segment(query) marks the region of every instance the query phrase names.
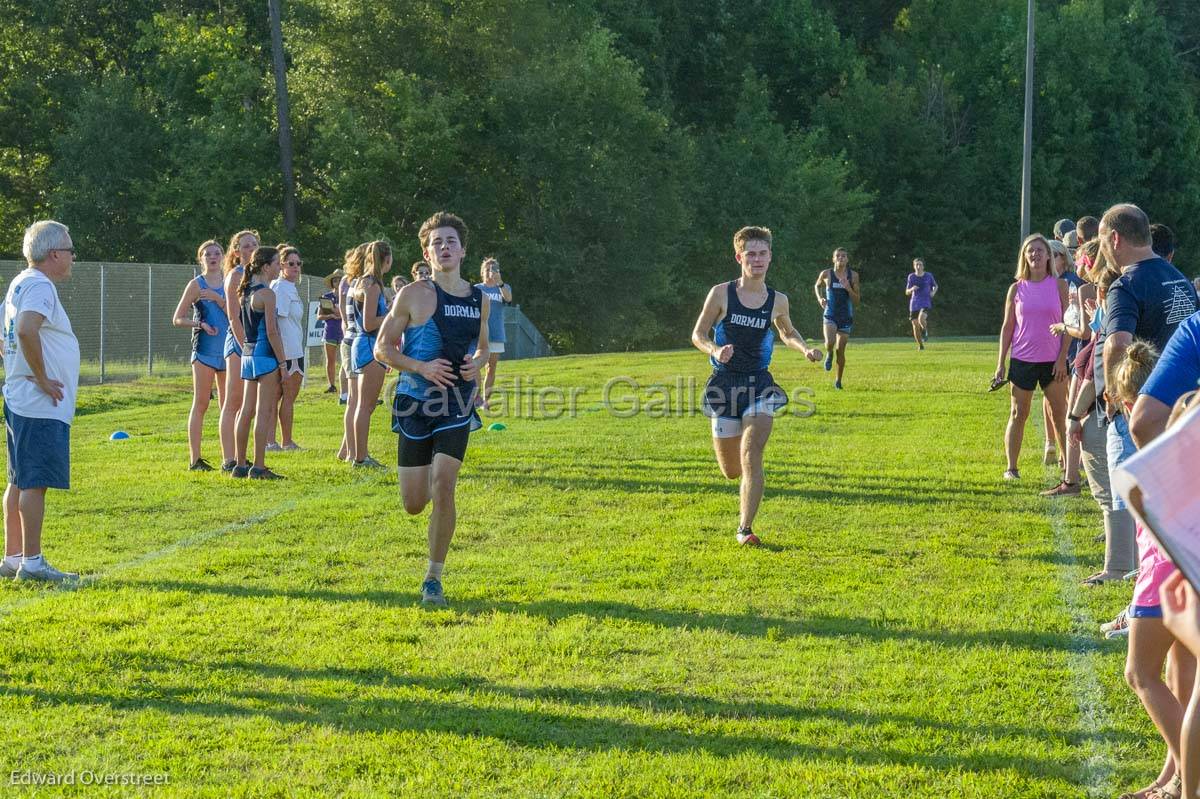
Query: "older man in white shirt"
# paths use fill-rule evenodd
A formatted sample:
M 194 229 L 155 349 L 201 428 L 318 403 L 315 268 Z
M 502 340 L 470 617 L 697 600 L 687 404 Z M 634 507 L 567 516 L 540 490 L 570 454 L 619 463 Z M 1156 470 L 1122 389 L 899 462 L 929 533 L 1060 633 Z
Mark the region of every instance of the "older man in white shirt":
M 23 253 L 28 265 L 9 285 L 3 311 L 5 383 L 3 390 L 8 462 L 7 487 L 4 496 L 5 557 L 0 567 L 0 577 L 58 583 L 79 578 L 77 574 L 63 572 L 50 565 L 42 555 L 41 540 L 47 488 L 69 489 L 70 428 L 75 412 L 80 365 L 79 345 L 54 284 L 70 278 L 75 252 L 67 226 L 48 220 L 33 223 L 24 233 Z

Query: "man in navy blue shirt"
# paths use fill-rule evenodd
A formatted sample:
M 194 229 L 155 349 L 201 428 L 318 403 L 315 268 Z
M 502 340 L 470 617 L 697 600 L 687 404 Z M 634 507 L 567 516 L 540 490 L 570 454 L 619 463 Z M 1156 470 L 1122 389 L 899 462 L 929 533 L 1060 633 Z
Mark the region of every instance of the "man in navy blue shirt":
M 1105 303 L 1103 361 L 1105 391 L 1108 395 L 1107 412 L 1112 421 L 1108 429 L 1108 450 L 1110 474 L 1137 450 L 1129 429 L 1129 421 L 1122 412 L 1122 404 L 1111 392 L 1116 383 L 1115 373 L 1134 337 L 1152 343 L 1161 353 L 1179 324 L 1196 312 L 1197 295 L 1189 280 L 1171 264 L 1153 251 L 1149 220 L 1141 209 L 1131 204 L 1120 204 L 1108 209 L 1100 223 L 1098 236 L 1103 254 L 1122 271 L 1108 289 Z M 1123 508 L 1124 502 L 1114 495 L 1114 511 Z

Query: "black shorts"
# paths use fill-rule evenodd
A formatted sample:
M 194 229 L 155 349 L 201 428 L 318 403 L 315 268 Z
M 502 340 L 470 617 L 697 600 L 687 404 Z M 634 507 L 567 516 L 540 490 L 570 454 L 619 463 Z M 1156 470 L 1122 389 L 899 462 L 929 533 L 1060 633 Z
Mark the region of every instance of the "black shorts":
M 464 425 L 439 432 L 420 440 L 411 439 L 402 434 L 398 436 L 398 448 L 397 461 L 399 467 L 419 467 L 431 465 L 434 455 L 442 453 L 461 462 L 465 459 L 465 455 L 469 441 L 470 427 Z
M 395 394 L 392 405 L 392 431 L 399 433 L 398 464 L 403 467 L 424 466 L 431 464 L 434 454 L 441 452 L 462 461 L 465 455 L 470 432 L 482 428 L 482 422 L 474 408 L 474 390 L 460 396 L 457 391 L 451 390 L 423 400 L 404 394 Z
M 723 371 L 713 371 L 705 387 L 702 408 L 704 416 L 739 419 L 748 414 L 773 415 L 788 403 L 787 394 L 775 382 L 768 370 L 750 373 Z
M 1045 388 L 1054 381 L 1054 362 L 1027 362 L 1014 358 L 1010 358 L 1008 378 L 1011 383 L 1022 390 L 1031 391 L 1038 387 Z
M 910 320 L 915 320 L 919 317 L 921 313 L 928 313 L 930 309 L 928 308 L 921 308 L 914 310 L 910 311 Z

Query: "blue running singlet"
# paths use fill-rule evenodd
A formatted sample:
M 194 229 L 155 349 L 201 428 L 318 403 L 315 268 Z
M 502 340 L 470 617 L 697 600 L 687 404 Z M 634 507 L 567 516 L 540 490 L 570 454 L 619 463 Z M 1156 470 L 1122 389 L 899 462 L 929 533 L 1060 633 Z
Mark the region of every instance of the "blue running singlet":
M 255 310 L 252 305 L 252 300 L 257 293 L 267 288 L 264 284 L 255 284 L 241 301 L 241 320 L 246 338 L 246 347 L 248 351 L 243 353 L 241 374 L 243 379 L 254 380 L 277 369 L 279 364 L 275 357 L 267 332 L 267 321 L 265 311 Z
M 372 332 L 364 332 L 364 314 L 362 301 L 353 298 L 353 294 L 351 290 L 348 294 L 351 308 L 351 320 L 354 330 L 354 336 L 351 343 L 351 362 L 354 373 L 361 373 L 364 368 L 375 360 L 373 353 L 379 330 L 379 326 Z M 377 299 L 376 314 L 381 326 L 383 317 L 388 313 L 387 303 L 381 285 L 379 295 Z
M 426 361 L 443 358 L 452 365 L 455 380 L 451 388 L 437 387 L 417 372 L 402 372 L 398 381 L 393 406 L 393 430 L 412 440 L 421 440 L 443 431 L 469 424 L 471 431 L 483 426 L 474 408 L 476 381 L 463 379 L 460 373 L 461 362 L 477 349 L 481 324 L 482 292 L 473 285 L 469 295 L 460 297 L 447 293 L 434 282 L 433 287 L 437 293 L 435 312 L 425 323 L 407 328 L 404 333 L 403 354 L 415 360 Z
M 223 303 L 202 299 L 193 304 L 193 317 L 195 321 L 209 325 L 216 330 L 216 334 L 208 334 L 200 328 L 193 328 L 191 361 L 201 363 L 217 371 L 225 371 L 224 344 L 229 328 L 229 320 Z M 215 287 L 208 285 L 202 274 L 196 279 L 200 289 L 213 291 L 224 297 L 224 288 L 221 284 Z
M 831 268 L 829 272 L 829 279 L 826 290 L 826 306 L 822 317 L 835 323 L 838 329 L 848 333 L 853 321 L 853 305 L 846 285 L 839 280 L 835 270 Z M 847 280 L 849 280 L 851 272 L 847 271 Z
M 776 291 L 768 286 L 766 301 L 758 308 L 747 308 L 738 298 L 736 280 L 727 284 L 727 310 L 725 315 L 714 327 L 713 341 L 719 346 L 733 345 L 733 355 L 725 364 L 710 356 L 714 371 L 706 385 L 703 400 L 703 411 L 707 416 L 740 419 L 748 413 L 772 413 L 788 403 L 787 395 L 775 383 L 768 369 L 775 340 L 772 319 Z
M 738 297 L 736 281 L 727 283 L 727 310 L 725 315 L 714 327 L 714 342 L 719 346 L 734 345 L 733 355 L 729 362 L 721 363 L 714 357 L 710 356 L 710 361 L 715 370 L 745 373 L 761 371 L 768 368 L 771 359 L 774 342 L 774 332 L 771 323 L 776 291 L 768 286 L 766 302 L 758 308 L 750 309 L 743 305 Z

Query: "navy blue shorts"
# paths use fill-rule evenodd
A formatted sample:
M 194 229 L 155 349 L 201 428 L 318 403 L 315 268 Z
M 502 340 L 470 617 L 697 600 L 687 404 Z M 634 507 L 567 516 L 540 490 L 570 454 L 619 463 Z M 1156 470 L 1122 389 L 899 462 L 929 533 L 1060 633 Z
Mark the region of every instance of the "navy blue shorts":
M 470 393 L 461 397 L 453 390 L 438 393 L 432 398 L 423 400 L 404 394 L 395 394 L 392 406 L 392 430 L 400 435 L 398 456 L 400 466 L 422 466 L 431 463 L 433 455 L 440 451 L 462 460 L 465 453 L 467 434 L 481 428 L 482 422 L 473 406 L 474 392 L 467 389 Z
M 768 371 L 745 373 L 719 370 L 712 373 L 705 387 L 702 405 L 704 416 L 739 419 L 748 414 L 772 415 L 788 403 L 787 394 L 777 385 Z
M 37 488 L 69 489 L 70 473 L 70 425 L 58 420 L 24 417 L 11 412 L 6 404 L 4 411 L 8 464 L 7 475 L 8 483 L 22 490 Z
M 853 321 L 853 317 L 837 319 L 827 316 L 823 316 L 823 324 L 831 324 L 835 326 L 837 333 L 848 334 L 852 333 Z

